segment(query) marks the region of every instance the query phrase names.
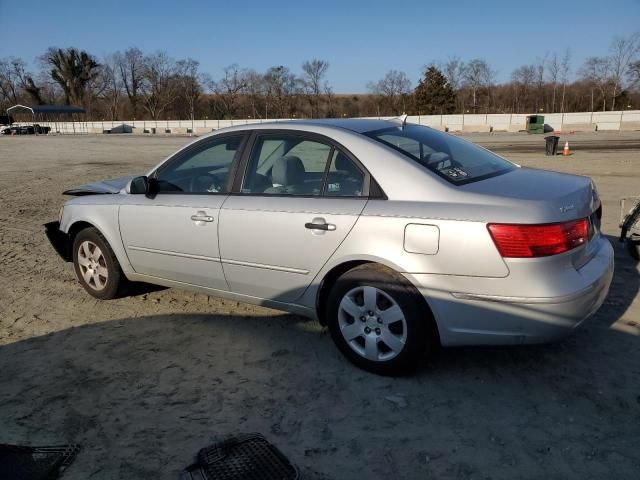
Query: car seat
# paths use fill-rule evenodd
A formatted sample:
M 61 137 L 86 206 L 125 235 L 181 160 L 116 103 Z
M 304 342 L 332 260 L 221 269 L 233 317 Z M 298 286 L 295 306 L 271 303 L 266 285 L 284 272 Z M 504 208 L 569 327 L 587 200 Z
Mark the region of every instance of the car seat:
M 306 194 L 305 181 L 306 172 L 303 163 L 299 157 L 291 155 L 278 158 L 273 165 L 271 174 L 273 186 L 264 190 L 265 193 Z

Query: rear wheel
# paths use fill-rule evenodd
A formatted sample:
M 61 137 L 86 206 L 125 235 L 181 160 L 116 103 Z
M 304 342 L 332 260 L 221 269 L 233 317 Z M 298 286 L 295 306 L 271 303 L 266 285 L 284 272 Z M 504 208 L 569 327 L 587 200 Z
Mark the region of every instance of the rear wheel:
M 327 323 L 334 341 L 342 353 L 353 363 L 359 367 L 374 373 L 384 375 L 393 375 L 406 373 L 418 366 L 436 339 L 431 316 L 423 300 L 413 286 L 400 274 L 382 266 L 367 264 L 350 270 L 337 279 L 328 297 Z
M 102 300 L 113 299 L 123 290 L 127 282 L 116 257 L 108 243 L 96 228 L 91 227 L 81 231 L 75 236 L 73 247 L 73 259 L 76 275 L 83 288 L 91 295 Z

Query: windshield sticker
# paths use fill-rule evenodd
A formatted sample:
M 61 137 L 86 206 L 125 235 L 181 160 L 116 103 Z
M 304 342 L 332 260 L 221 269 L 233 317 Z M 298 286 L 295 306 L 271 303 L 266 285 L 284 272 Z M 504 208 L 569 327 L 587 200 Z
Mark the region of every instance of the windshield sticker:
M 458 167 L 455 167 L 444 170 L 445 174 L 453 178 L 464 178 L 468 176 L 468 173 Z

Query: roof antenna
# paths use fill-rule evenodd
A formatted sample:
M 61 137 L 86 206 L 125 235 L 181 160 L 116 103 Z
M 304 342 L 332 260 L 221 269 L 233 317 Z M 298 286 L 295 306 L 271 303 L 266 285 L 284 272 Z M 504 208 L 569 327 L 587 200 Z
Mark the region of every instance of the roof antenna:
M 402 127 L 400 128 L 404 128 L 406 124 L 408 116 L 406 113 L 404 113 L 399 117 L 395 117 L 390 119 L 391 122 L 397 123 Z

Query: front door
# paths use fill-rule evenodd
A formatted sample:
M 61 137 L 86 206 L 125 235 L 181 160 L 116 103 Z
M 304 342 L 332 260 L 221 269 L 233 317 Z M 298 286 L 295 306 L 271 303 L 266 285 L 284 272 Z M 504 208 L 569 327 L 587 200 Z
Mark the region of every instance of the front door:
M 264 134 L 257 137 L 248 162 L 241 192 L 230 196 L 222 207 L 220 215 L 220 253 L 225 274 L 231 290 L 237 293 L 283 302 L 292 302 L 301 295 L 348 234 L 366 204 L 364 192 L 365 175 L 360 168 L 337 148 L 327 143 L 303 135 L 281 134 Z
M 150 176 L 158 191 L 154 198 L 148 198 L 143 195 L 129 195 L 128 201 L 120 207 L 119 221 L 122 238 L 129 260 L 135 272 L 153 277 L 222 290 L 228 290 L 221 265 L 218 242 L 218 229 L 220 209 L 227 195 L 230 168 L 240 149 L 243 137 L 235 135 L 206 139 L 179 153 Z

